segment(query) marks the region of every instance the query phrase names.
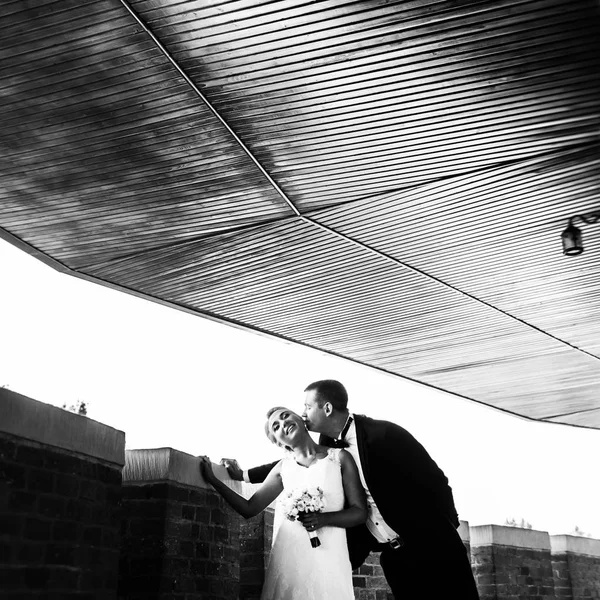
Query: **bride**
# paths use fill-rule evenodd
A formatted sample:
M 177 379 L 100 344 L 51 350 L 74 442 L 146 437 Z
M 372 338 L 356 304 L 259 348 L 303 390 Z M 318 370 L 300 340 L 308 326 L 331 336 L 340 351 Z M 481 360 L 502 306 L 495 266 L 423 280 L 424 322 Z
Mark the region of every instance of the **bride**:
M 295 497 L 302 491 L 320 488 L 323 492 L 324 507 L 322 512 L 299 513 L 301 520 L 284 519 L 274 536 L 270 559 L 260 600 L 354 600 L 351 568 L 344 529 L 364 523 L 367 517 L 366 501 L 356 465 L 351 455 L 346 450 L 329 448 L 315 443 L 308 433 L 301 417 L 287 408 L 275 407 L 268 411 L 265 432 L 271 441 L 287 451 L 285 456 L 273 469 L 256 493 L 248 500 L 237 494 L 215 476 L 209 458 L 201 456 L 200 469 L 205 480 L 243 517 L 250 518 L 261 512 L 282 493 L 282 500 Z M 321 545 L 313 549 L 308 533 L 316 532 Z

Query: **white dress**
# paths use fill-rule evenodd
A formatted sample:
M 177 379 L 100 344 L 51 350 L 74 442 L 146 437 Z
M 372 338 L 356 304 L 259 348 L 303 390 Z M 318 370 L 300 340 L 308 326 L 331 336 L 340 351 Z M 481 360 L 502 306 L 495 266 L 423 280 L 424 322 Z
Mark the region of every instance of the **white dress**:
M 325 527 L 317 531 L 321 546 L 312 548 L 308 533 L 299 521 L 292 521 L 281 517 L 281 507 L 277 507 L 272 548 L 262 593 L 261 600 L 354 600 L 351 568 L 347 546 L 345 529 L 336 527 Z M 340 449 L 329 449 L 327 456 L 306 467 L 297 464 L 291 455 L 282 460 L 281 473 L 284 490 L 279 498 L 284 498 L 291 490 L 319 487 L 323 490 L 325 505 L 323 512 L 342 510 L 344 506 L 344 495 L 339 457 Z

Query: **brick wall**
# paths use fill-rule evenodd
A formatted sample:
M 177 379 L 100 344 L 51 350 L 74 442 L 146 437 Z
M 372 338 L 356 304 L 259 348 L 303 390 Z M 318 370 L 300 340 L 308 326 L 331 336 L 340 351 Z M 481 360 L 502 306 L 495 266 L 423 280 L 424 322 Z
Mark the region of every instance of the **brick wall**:
M 371 553 L 363 565 L 353 572 L 353 581 L 355 597 L 356 600 L 384 600 L 393 599 L 392 595 L 380 565 L 378 553 Z
M 123 600 L 201 600 L 230 600 L 239 596 L 240 586 L 240 530 L 241 520 L 210 487 L 200 480 L 197 458 L 171 449 L 126 451 L 126 467 L 123 472 L 123 508 L 122 541 L 118 597 Z M 220 476 L 224 476 L 225 470 L 221 468 Z
M 240 600 L 258 600 L 261 594 L 264 577 L 268 563 L 272 542 L 274 509 L 270 508 L 261 514 L 251 519 L 243 520 L 241 524 L 240 547 Z
M 471 561 L 481 600 L 555 600 L 555 595 L 549 536 L 547 532 L 494 525 L 471 527 Z
M 6 390 L 0 390 L 0 530 L 0 597 L 18 599 L 116 599 L 120 520 L 119 507 L 124 446 L 124 434 L 91 420 L 33 400 Z
M 600 600 L 600 540 L 591 539 L 577 536 L 563 535 L 555 535 L 550 537 L 555 588 L 557 600 Z
M 121 469 L 125 461 L 124 434 L 88 419 L 0 388 L 0 598 L 10 600 L 45 599 L 120 600 L 259 600 L 273 533 L 273 510 L 246 522 L 236 515 L 209 486 L 200 480 L 197 458 L 168 448 L 128 451 L 121 486 Z M 467 548 L 471 548 L 472 565 L 482 600 L 600 600 L 600 540 L 569 536 L 549 536 L 544 532 L 492 525 L 469 528 L 463 521 L 459 532 Z M 353 574 L 357 600 L 387 600 L 391 597 L 376 554 L 372 554 L 363 566 Z M 229 480 L 228 484 L 246 497 L 254 490 Z M 227 481 L 226 469 L 214 466 L 218 475 Z

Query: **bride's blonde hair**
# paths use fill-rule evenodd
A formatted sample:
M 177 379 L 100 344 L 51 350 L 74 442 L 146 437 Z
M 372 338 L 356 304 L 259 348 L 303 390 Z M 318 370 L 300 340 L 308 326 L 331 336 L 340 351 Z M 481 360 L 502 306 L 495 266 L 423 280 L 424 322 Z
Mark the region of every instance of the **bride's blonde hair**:
M 265 433 L 269 440 L 275 445 L 279 445 L 274 437 L 272 432 L 269 427 L 269 420 L 271 415 L 275 412 L 279 410 L 283 410 L 290 411 L 287 407 L 279 406 L 270 408 L 266 415 L 265 429 Z

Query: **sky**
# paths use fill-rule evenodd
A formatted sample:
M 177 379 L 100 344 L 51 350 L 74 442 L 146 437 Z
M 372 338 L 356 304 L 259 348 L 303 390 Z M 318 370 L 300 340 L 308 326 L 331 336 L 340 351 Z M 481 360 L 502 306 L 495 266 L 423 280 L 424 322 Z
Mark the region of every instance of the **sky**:
M 189 314 L 60 273 L 0 239 L 0 385 L 40 401 L 58 406 L 85 401 L 90 418 L 125 432 L 127 449 L 170 447 L 196 456 L 207 455 L 216 463 L 223 457 L 237 458 L 244 469 L 280 458 L 280 451 L 264 437 L 264 415 L 270 407 L 284 405 L 301 413 L 305 387 L 313 381 L 326 378 L 339 379 L 348 388 L 351 411 L 396 422 L 406 428 L 422 443 L 450 480 L 460 518 L 473 525 L 500 524 L 511 518 L 528 521 L 533 528 L 555 534 L 571 533 L 575 527 L 600 539 L 600 479 L 597 465 L 600 454 L 600 431 L 525 420 L 470 401 L 321 352 Z

